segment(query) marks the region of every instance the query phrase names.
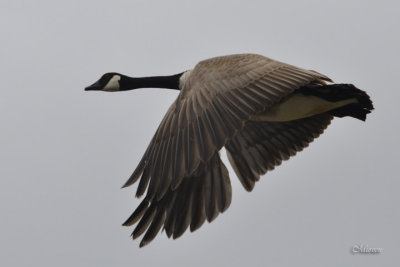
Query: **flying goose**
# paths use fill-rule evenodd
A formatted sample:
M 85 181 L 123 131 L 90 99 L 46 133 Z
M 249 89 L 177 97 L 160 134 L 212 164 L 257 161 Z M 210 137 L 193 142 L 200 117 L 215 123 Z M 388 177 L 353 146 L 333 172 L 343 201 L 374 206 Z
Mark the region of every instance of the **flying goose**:
M 145 233 L 140 245 L 142 247 L 153 240 L 162 226 L 168 237 L 177 238 L 183 234 L 189 226 L 191 231 L 198 229 L 206 221 L 211 222 L 231 204 L 231 186 L 227 168 L 221 160 L 219 152 L 221 148 L 225 147 L 229 161 L 241 183 L 247 191 L 251 191 L 261 176 L 306 147 L 325 130 L 333 118 L 349 116 L 365 121 L 367 115 L 373 108 L 370 98 L 365 92 L 350 84 L 333 84 L 331 79 L 315 71 L 303 69 L 256 54 L 238 54 L 207 59 L 197 64 L 194 69 L 170 76 L 134 78 L 117 73 L 106 73 L 95 83 L 85 88 L 85 90 L 122 91 L 140 88 L 167 88 L 180 90 L 178 97 L 168 110 L 137 167 L 123 187 L 129 186 L 140 180 L 135 196 L 140 197 L 146 192 L 144 199 L 129 218 L 122 225 L 129 226 L 138 223 L 132 234 L 133 240 Z

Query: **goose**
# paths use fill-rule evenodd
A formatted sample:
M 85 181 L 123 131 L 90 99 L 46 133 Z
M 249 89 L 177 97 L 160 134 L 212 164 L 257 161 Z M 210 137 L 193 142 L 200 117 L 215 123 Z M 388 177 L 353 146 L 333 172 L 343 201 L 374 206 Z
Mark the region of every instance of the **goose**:
M 131 237 L 135 239 L 144 234 L 139 247 L 143 247 L 154 239 L 162 227 L 168 237 L 179 238 L 189 227 L 192 232 L 201 227 L 205 221 L 211 222 L 231 205 L 232 191 L 228 171 L 220 157 L 221 148 L 225 148 L 229 162 L 245 190 L 251 191 L 260 177 L 306 147 L 326 129 L 334 117 L 351 117 L 365 121 L 366 115 L 373 110 L 373 105 L 367 93 L 350 84 L 334 84 L 330 78 L 315 71 L 303 69 L 256 54 L 237 54 L 206 59 L 200 62 L 192 69 L 175 75 L 134 78 L 118 73 L 106 73 L 95 83 L 84 89 L 88 90 L 115 92 L 143 88 L 166 88 L 180 90 L 179 94 L 166 113 L 138 165 L 123 187 L 127 187 L 140 180 L 136 192 L 137 197 L 145 196 L 129 218 L 123 223 L 124 227 L 136 224 Z

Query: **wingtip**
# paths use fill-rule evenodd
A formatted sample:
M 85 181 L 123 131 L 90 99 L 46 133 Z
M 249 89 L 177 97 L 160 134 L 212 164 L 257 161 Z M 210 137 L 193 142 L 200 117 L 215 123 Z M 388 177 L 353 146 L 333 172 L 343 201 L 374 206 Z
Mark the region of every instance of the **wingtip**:
M 139 248 L 143 248 L 145 246 L 150 243 L 150 242 L 143 240 L 142 240 L 139 245 Z
M 122 226 L 124 226 L 127 227 L 132 225 L 128 223 L 128 220 L 127 220 L 122 224 L 120 225 Z
M 133 182 L 131 178 L 129 179 L 122 185 L 121 189 L 128 187 L 134 183 L 134 180 Z

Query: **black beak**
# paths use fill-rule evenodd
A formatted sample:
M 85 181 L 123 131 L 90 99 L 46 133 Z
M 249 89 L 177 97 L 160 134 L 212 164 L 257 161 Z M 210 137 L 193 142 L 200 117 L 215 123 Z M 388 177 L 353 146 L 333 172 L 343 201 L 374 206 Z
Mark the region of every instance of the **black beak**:
M 96 82 L 89 86 L 85 88 L 85 91 L 96 90 L 102 90 L 102 86 L 100 85 L 99 81 L 96 81 Z

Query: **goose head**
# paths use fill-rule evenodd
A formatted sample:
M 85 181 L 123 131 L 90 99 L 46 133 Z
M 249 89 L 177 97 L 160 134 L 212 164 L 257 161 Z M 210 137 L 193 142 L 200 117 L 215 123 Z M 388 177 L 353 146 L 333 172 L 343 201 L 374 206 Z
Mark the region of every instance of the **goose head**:
M 105 74 L 97 81 L 91 85 L 85 88 L 86 91 L 105 91 L 110 92 L 123 91 L 141 88 L 161 88 L 181 90 L 180 89 L 188 76 L 188 72 L 175 74 L 176 75 L 162 76 L 140 77 L 131 77 L 121 74 L 113 72 Z
M 111 92 L 120 91 L 121 89 L 120 82 L 123 76 L 124 75 L 122 75 L 118 73 L 114 73 L 110 72 L 103 75 L 102 75 L 100 79 L 91 85 L 85 88 L 86 91 L 90 91 L 94 90 L 99 91 L 106 91 Z

